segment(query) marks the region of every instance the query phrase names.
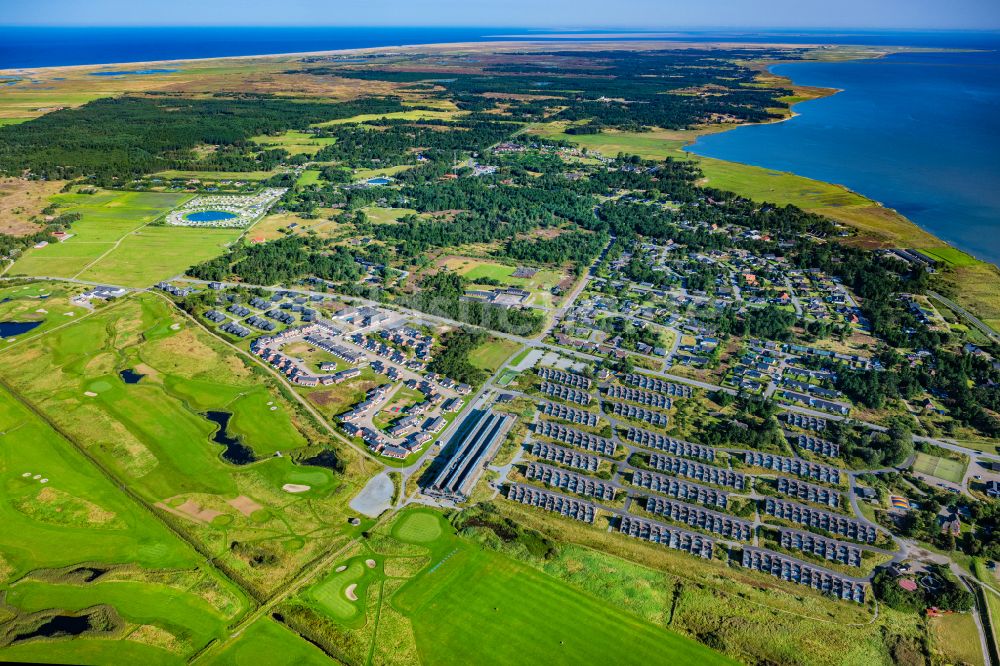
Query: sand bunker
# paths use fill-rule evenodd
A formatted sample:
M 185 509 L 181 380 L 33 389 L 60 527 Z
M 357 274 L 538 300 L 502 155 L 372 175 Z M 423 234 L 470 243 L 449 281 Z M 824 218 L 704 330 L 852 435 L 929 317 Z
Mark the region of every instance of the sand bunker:
M 299 484 L 293 484 L 289 483 L 282 486 L 283 490 L 290 493 L 300 493 L 305 492 L 311 489 L 311 487 L 307 485 Z
M 376 561 L 372 559 L 368 559 L 364 562 L 368 568 L 373 569 L 376 567 Z
M 193 500 L 189 499 L 175 509 L 166 504 L 161 502 L 155 505 L 173 513 L 208 523 L 218 516 L 223 515 L 220 511 L 204 508 Z
M 345 596 L 351 601 L 357 601 L 358 598 L 355 592 L 356 588 L 357 588 L 357 584 L 350 584 L 345 590 Z
M 170 326 L 171 330 L 175 331 L 180 330 L 181 326 L 181 324 L 179 323 L 175 323 Z
M 90 397 L 96 397 L 98 394 L 94 392 L 90 391 L 86 391 L 84 394 L 85 396 Z
M 248 517 L 255 512 L 263 508 L 262 506 L 250 498 L 242 495 L 234 499 L 226 501 L 229 505 L 235 508 L 242 514 Z
M 337 573 L 345 571 L 347 569 L 347 565 L 340 565 L 342 566 L 338 566 L 335 570 Z

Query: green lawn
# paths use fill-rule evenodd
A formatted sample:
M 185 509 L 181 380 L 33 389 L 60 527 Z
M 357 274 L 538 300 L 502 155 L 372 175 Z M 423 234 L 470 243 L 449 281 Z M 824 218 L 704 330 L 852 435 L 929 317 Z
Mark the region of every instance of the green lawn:
M 486 370 L 492 374 L 520 347 L 519 343 L 503 338 L 491 338 L 470 353 L 469 360 L 473 366 Z
M 978 263 L 976 259 L 957 249 L 949 247 L 940 247 L 942 248 L 928 249 L 921 250 L 922 253 L 945 264 L 953 266 L 970 266 Z
M 365 563 L 364 558 L 357 558 L 347 562 L 345 570 L 333 573 L 308 591 L 307 595 L 326 612 L 339 621 L 346 622 L 355 618 L 364 617 L 365 603 L 367 596 L 367 589 L 374 576 L 368 575 L 371 571 Z M 347 597 L 347 590 L 352 585 L 356 586 L 352 589 L 358 600 L 352 600 Z
M 935 477 L 958 484 L 962 482 L 967 464 L 962 461 L 933 456 L 918 452 L 912 469 L 916 472 Z
M 212 656 L 208 663 L 220 666 L 257 666 L 265 661 L 270 666 L 307 666 L 312 664 L 328 666 L 332 661 L 318 648 L 268 617 L 264 617 L 259 619 L 242 632 L 239 637 L 220 652 Z
M 727 664 L 734 662 L 696 642 L 660 628 L 572 588 L 539 571 L 510 558 L 448 534 L 429 544 L 434 554 L 431 563 L 390 599 L 390 605 L 411 620 L 421 663 L 434 664 L 458 663 L 472 660 L 478 664 L 509 664 L 522 662 L 529 656 L 533 663 L 560 664 L 599 663 L 630 664 L 676 663 Z M 410 532 L 410 543 L 426 537 L 424 532 L 411 527 L 405 513 L 394 531 L 399 536 Z M 622 636 L 627 636 L 628 649 L 623 649 Z
M 252 141 L 270 148 L 282 148 L 292 155 L 303 154 L 312 156 L 323 148 L 336 142 L 336 138 L 330 137 L 317 137 L 309 133 L 291 130 L 276 136 L 262 136 L 252 137 Z
M 969 664 L 973 666 L 981 666 L 984 662 L 977 629 L 971 614 L 967 613 L 958 613 L 930 619 L 930 625 L 931 633 L 935 649 L 944 655 L 945 663 L 962 664 Z

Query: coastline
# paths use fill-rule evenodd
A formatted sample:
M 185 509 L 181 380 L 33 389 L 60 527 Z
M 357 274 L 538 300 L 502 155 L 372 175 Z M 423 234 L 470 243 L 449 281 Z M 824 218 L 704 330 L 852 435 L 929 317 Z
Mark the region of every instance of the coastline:
M 960 248 L 938 236 L 933 232 L 907 217 L 894 208 L 890 207 L 866 194 L 841 183 L 816 179 L 793 171 L 785 171 L 769 167 L 702 155 L 688 149 L 695 145 L 703 135 L 698 134 L 683 146 L 683 151 L 694 159 L 708 159 L 744 165 L 750 167 L 792 174 L 802 179 L 834 186 L 859 197 L 882 209 L 890 211 L 938 241 L 943 245 L 969 256 L 979 262 L 995 265 L 990 261 L 977 256 L 971 251 Z M 764 68 L 768 76 L 784 84 L 791 89 L 806 89 L 823 92 L 821 94 L 791 102 L 788 109 L 788 114 L 784 117 L 759 123 L 736 123 L 717 133 L 727 132 L 742 128 L 783 123 L 802 115 L 794 109 L 798 104 L 827 98 L 845 92 L 845 88 L 834 88 L 795 83 L 790 77 L 775 73 L 771 68 L 785 64 L 799 64 L 810 61 L 777 60 L 768 62 Z M 876 56 L 867 56 L 863 58 L 848 58 L 837 62 L 854 62 L 867 59 L 881 59 L 890 54 L 883 53 Z M 911 50 L 903 49 L 892 53 L 908 52 Z

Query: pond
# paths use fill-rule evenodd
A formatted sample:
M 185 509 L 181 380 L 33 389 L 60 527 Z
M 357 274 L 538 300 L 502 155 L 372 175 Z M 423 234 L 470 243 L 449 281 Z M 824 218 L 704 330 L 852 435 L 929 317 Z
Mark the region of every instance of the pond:
M 8 321 L 4 322 L 0 322 L 0 338 L 5 338 L 20 335 L 28 332 L 41 325 L 43 321 L 31 322 L 23 322 Z
M 126 369 L 119 372 L 121 379 L 127 384 L 137 384 L 145 375 L 136 372 L 132 369 Z
M 233 219 L 237 217 L 235 214 L 221 211 L 199 211 L 185 216 L 185 219 L 195 222 L 215 222 Z
M 388 185 L 391 181 L 390 179 L 383 177 L 378 177 L 376 178 L 372 178 L 367 181 L 367 184 L 372 185 Z
M 91 628 L 90 616 L 70 616 L 58 615 L 39 625 L 33 632 L 17 635 L 12 642 L 17 642 L 39 637 L 77 636 L 87 631 Z
M 221 454 L 223 459 L 235 465 L 245 465 L 253 462 L 257 459 L 252 449 L 241 442 L 238 437 L 231 436 L 227 428 L 233 414 L 227 412 L 217 411 L 208 411 L 203 415 L 218 426 L 213 436 L 212 441 L 225 447 L 225 451 Z

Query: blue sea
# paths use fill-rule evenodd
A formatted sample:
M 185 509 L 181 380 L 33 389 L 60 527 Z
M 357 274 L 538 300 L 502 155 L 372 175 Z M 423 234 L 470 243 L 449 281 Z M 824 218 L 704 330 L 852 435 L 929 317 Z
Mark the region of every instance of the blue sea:
M 841 63 L 796 63 L 773 66 L 771 70 L 800 84 L 841 89 L 836 95 L 795 105 L 796 117 L 776 124 L 743 127 L 699 139 L 691 149 L 696 154 L 777 169 L 843 185 L 895 209 L 935 235 L 981 259 L 1000 264 L 1000 52 L 993 50 L 973 53 L 916 53 L 891 55 L 885 58 Z M 1000 39 L 992 47 L 1000 49 Z

